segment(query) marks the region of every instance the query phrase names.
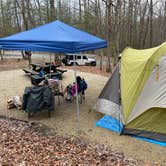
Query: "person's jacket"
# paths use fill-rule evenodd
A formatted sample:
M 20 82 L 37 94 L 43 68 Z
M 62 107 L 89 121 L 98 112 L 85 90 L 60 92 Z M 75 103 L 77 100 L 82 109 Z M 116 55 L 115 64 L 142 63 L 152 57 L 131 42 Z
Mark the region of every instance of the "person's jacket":
M 51 110 L 49 111 L 54 110 L 54 97 L 51 91 L 48 87 L 49 86 L 42 86 L 36 85 L 38 86 L 27 87 L 25 88 L 23 98 L 23 104 L 22 106 L 23 110 L 24 110 L 28 112 L 36 112 L 42 110 L 44 108 Z

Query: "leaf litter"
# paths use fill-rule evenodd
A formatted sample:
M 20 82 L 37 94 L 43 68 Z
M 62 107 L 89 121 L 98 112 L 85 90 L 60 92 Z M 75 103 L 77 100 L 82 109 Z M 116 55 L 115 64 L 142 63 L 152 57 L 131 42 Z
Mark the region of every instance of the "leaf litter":
M 78 138 L 72 137 L 68 137 L 60 136 L 56 134 L 47 133 L 42 131 L 43 125 L 36 125 L 30 122 L 16 120 L 4 119 L 1 118 L 0 121 L 0 164 L 3 165 L 18 166 L 41 165 L 45 166 L 46 165 L 62 165 L 60 166 L 67 165 L 97 165 L 106 166 L 117 165 L 122 166 L 129 165 L 134 166 L 138 165 L 142 165 L 142 162 L 137 160 L 125 157 L 123 153 L 116 151 L 112 151 L 110 147 L 108 147 L 103 144 L 96 144 L 88 143 Z

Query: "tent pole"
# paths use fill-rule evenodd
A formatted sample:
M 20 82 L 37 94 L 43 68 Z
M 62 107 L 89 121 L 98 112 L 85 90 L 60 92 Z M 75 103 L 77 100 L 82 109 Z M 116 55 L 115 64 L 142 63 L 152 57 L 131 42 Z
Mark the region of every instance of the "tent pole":
M 50 54 L 50 80 L 51 78 L 51 52 Z
M 119 135 L 121 135 L 121 129 L 120 131 L 121 127 L 120 122 L 121 124 L 120 112 L 119 113 Z
M 77 78 L 76 69 L 76 55 L 74 55 L 74 75 L 75 79 L 76 93 L 76 105 L 77 117 L 78 123 L 77 121 L 78 125 L 77 123 L 78 127 L 77 125 L 78 128 L 78 132 L 80 128 L 80 112 L 79 108 L 78 95 L 77 83 L 77 79 L 76 76 Z

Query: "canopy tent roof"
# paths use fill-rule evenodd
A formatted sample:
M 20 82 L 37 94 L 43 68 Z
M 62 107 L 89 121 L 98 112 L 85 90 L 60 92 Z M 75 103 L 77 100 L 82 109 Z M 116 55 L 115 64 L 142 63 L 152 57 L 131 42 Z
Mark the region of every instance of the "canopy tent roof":
M 48 52 L 69 53 L 73 53 L 91 50 L 93 50 L 106 47 L 108 43 L 104 40 L 90 34 L 77 29 L 62 22 L 57 20 L 52 22 L 32 29 L 22 32 L 3 38 L 0 39 L 0 43 L 2 51 L 3 50 L 18 50 L 35 51 Z

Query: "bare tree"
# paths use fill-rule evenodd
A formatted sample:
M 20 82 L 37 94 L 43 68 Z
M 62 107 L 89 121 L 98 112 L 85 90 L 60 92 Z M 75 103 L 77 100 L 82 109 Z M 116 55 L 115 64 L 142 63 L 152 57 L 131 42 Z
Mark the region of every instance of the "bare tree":
M 0 53 L 1 61 L 3 61 L 3 57 L 2 50 L 0 50 Z
M 166 0 L 159 1 L 147 0 L 80 0 L 76 1 L 70 0 L 6 0 L 0 0 L 0 28 L 1 36 L 9 35 L 23 30 L 27 30 L 38 25 L 46 23 L 55 20 L 56 18 L 73 25 L 86 31 L 93 34 L 106 39 L 108 43 L 108 47 L 107 52 L 103 51 L 104 55 L 108 54 L 107 55 L 107 71 L 111 71 L 111 67 L 112 55 L 115 63 L 117 62 L 117 56 L 126 46 L 130 46 L 136 48 L 143 48 L 152 47 L 164 41 L 166 37 Z
M 150 41 L 150 47 L 154 46 L 153 45 L 153 0 L 150 0 L 150 10 L 149 8 L 150 12 L 150 32 L 149 36 L 150 38 L 149 43 Z
M 107 33 L 105 34 L 107 34 L 106 38 L 107 38 L 108 45 L 107 50 L 107 61 L 108 59 L 107 64 L 107 69 L 105 69 L 109 72 L 110 70 L 110 72 L 112 71 L 111 68 L 111 59 L 110 61 L 111 54 L 110 56 L 111 52 L 110 50 L 111 40 L 111 31 L 112 33 L 111 29 L 112 30 L 111 28 L 112 24 L 111 20 L 112 8 L 113 4 L 112 0 L 103 0 L 104 4 L 105 2 L 106 8 L 106 24 L 107 30 L 106 28 Z
M 163 23 L 164 25 L 163 28 L 164 26 L 163 31 L 163 37 L 165 40 L 166 36 L 166 0 L 165 0 L 164 5 L 164 16 Z
M 54 0 L 50 0 L 50 21 L 56 20 L 55 19 L 55 5 L 54 7 L 55 3 Z M 60 1 L 61 0 L 59 0 L 59 1 Z

